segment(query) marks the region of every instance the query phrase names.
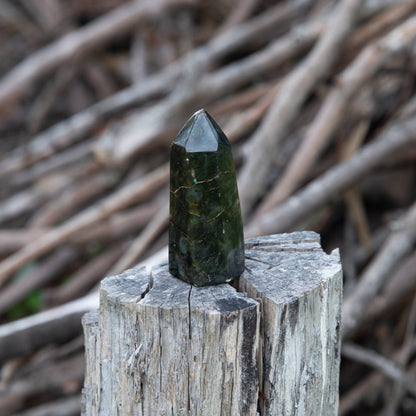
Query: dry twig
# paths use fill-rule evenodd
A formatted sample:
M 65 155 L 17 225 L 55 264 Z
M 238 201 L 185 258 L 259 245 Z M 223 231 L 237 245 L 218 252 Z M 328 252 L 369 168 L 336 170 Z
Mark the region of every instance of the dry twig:
M 247 214 L 251 212 L 255 204 L 264 191 L 267 183 L 266 179 L 270 168 L 276 156 L 278 146 L 283 137 L 287 134 L 289 126 L 315 85 L 317 80 L 326 75 L 340 50 L 343 42 L 352 29 L 359 13 L 361 2 L 354 0 L 344 0 L 338 6 L 328 24 L 324 33 L 315 47 L 305 60 L 287 77 L 275 101 L 252 138 L 250 144 L 249 156 L 240 174 L 240 191 L 243 214 Z
M 64 247 L 55 253 L 33 272 L 27 275 L 10 285 L 4 288 L 0 293 L 0 315 L 4 314 L 11 307 L 23 299 L 34 290 L 40 288 L 58 277 L 72 265 L 78 254 L 74 249 Z
M 319 21 L 306 24 L 301 28 L 296 28 L 284 37 L 278 39 L 263 49 L 214 73 L 205 75 L 201 78 L 194 65 L 186 70 L 189 75 L 176 89 L 173 93 L 164 100 L 148 109 L 132 116 L 116 127 L 113 132 L 108 130 L 104 133 L 95 150 L 99 158 L 105 162 L 121 164 L 126 162 L 141 151 L 147 150 L 148 145 L 164 135 L 167 130 L 180 129 L 178 122 L 194 111 L 211 102 L 215 98 L 231 92 L 245 84 L 266 71 L 277 67 L 281 63 L 297 55 L 310 46 L 322 29 L 323 24 Z
M 360 404 L 369 393 L 374 395 L 381 390 L 385 383 L 385 377 L 384 373 L 379 372 L 375 371 L 368 376 L 363 380 L 356 384 L 356 386 L 344 395 L 340 400 L 339 413 L 340 416 L 343 416 Z M 397 350 L 393 356 L 393 360 L 398 359 L 401 351 Z M 416 347 L 416 339 L 413 339 L 412 346 L 412 351 L 415 351 Z M 407 373 L 405 377 L 407 380 Z
M 400 354 L 399 362 L 403 369 L 405 368 L 411 356 L 412 352 L 412 347 L 413 341 L 415 337 L 416 321 L 416 297 L 415 297 L 410 308 L 410 311 L 407 324 L 405 338 Z M 393 389 L 393 397 L 390 397 L 389 403 L 386 406 L 384 412 L 384 416 L 395 416 L 398 407 L 403 395 L 405 392 L 404 386 L 405 387 L 406 378 L 403 377 L 396 380 Z
M 397 266 L 398 261 L 402 259 L 411 249 L 416 239 L 416 203 L 408 211 L 392 233 L 375 258 L 365 270 L 354 291 L 345 299 L 343 309 L 342 334 L 345 340 L 349 337 L 356 326 L 359 319 L 365 312 L 368 305 Z
M 303 141 L 301 146 L 294 156 L 281 179 L 260 207 L 259 214 L 267 212 L 287 198 L 299 185 L 317 159 L 321 151 L 327 144 L 336 128 L 344 118 L 347 106 L 353 96 L 370 78 L 382 64 L 394 54 L 412 45 L 416 37 L 416 17 L 412 17 L 383 38 L 365 48 L 351 65 L 346 68 L 336 80 L 335 85 L 325 102 Z
M 305 6 L 309 0 L 299 0 L 288 4 L 278 5 L 259 16 L 232 28 L 214 38 L 206 44 L 192 51 L 160 73 L 147 78 L 145 83 L 138 83 L 126 88 L 106 99 L 95 104 L 89 108 L 53 126 L 44 132 L 34 137 L 29 145 L 16 149 L 5 159 L 0 162 L 0 177 L 19 171 L 30 165 L 55 153 L 57 149 L 65 148 L 79 140 L 107 117 L 113 114 L 129 108 L 157 95 L 168 93 L 172 91 L 184 68 L 192 68 L 196 71 L 202 71 L 229 53 L 234 52 L 251 41 L 258 39 L 267 40 L 275 27 L 282 21 L 295 17 Z
M 347 342 L 343 344 L 342 349 L 342 353 L 345 357 L 372 367 L 381 371 L 390 378 L 394 380 L 399 380 L 403 377 L 403 373 L 399 366 L 374 351 L 364 348 L 358 345 Z
M 313 212 L 335 197 L 339 193 L 355 183 L 365 175 L 370 172 L 397 151 L 416 144 L 416 138 L 413 133 L 416 128 L 416 116 L 406 121 L 397 124 L 381 134 L 377 140 L 365 146 L 362 150 L 349 160 L 336 166 L 312 182 L 280 206 L 249 224 L 246 231 L 246 235 L 251 236 L 285 231 L 292 227 L 308 214 Z
M 40 50 L 35 54 L 27 58 L 17 66 L 0 81 L 0 108 L 22 95 L 35 80 L 64 63 L 80 59 L 88 53 L 97 48 L 132 29 L 140 21 L 148 18 L 157 16 L 165 9 L 192 4 L 192 0 L 159 0 L 150 2 L 131 2 L 112 11 L 88 25 L 70 33 Z
M 135 239 L 124 254 L 114 266 L 109 273 L 113 275 L 121 272 L 134 265 L 138 258 L 143 254 L 154 239 L 165 229 L 168 224 L 169 217 L 168 206 L 167 202 L 163 201 L 162 206 L 140 235 Z
M 73 235 L 68 237 L 67 242 L 71 244 L 85 245 L 95 241 L 107 242 L 122 238 L 132 233 L 140 230 L 152 217 L 156 208 L 156 204 L 152 202 L 147 204 L 141 204 L 138 208 L 115 214 L 108 219 L 100 221 L 94 225 L 85 228 L 80 230 Z M 32 228 L 28 229 L 0 230 L 0 254 L 8 254 L 21 248 L 51 231 L 53 228 Z
M 416 255 L 414 254 L 407 258 L 389 279 L 381 294 L 371 301 L 365 313 L 361 318 L 351 333 L 351 338 L 361 333 L 367 328 L 370 328 L 379 320 L 390 313 L 400 304 L 415 296 L 416 288 Z
M 10 274 L 14 272 L 26 263 L 49 251 L 62 243 L 65 239 L 86 227 L 89 226 L 134 202 L 157 189 L 167 181 L 169 173 L 168 165 L 164 165 L 140 180 L 129 185 L 121 189 L 101 202 L 82 212 L 59 227 L 51 231 L 35 242 L 30 244 L 0 263 L 0 284 L 4 284 L 10 276 Z
M 81 317 L 87 312 L 97 309 L 98 305 L 98 297 L 97 292 L 84 297 L 56 308 L 52 308 L 47 311 L 0 326 L 0 363 L 4 363 L 5 361 L 14 357 L 27 355 L 49 344 L 58 343 L 62 343 L 70 340 L 81 333 Z
M 114 247 L 108 249 L 81 268 L 75 273 L 73 275 L 69 281 L 58 287 L 47 291 L 45 295 L 45 302 L 49 305 L 57 305 L 69 302 L 85 294 L 90 289 L 106 276 L 110 274 L 109 270 L 121 255 L 125 248 L 123 243 Z
M 74 396 L 66 397 L 43 404 L 30 409 L 26 411 L 11 415 L 13 416 L 72 416 L 77 415 L 81 413 L 81 395 L 76 395 Z

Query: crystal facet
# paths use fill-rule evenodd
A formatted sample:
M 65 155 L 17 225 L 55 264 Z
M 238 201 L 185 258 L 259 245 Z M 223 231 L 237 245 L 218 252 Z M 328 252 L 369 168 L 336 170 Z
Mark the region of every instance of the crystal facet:
M 242 219 L 234 166 L 230 144 L 222 130 L 205 110 L 199 110 L 188 121 L 172 143 L 170 165 L 170 211 L 169 234 L 169 270 L 172 275 L 197 286 L 203 286 L 223 283 L 241 275 L 244 268 L 244 243 Z

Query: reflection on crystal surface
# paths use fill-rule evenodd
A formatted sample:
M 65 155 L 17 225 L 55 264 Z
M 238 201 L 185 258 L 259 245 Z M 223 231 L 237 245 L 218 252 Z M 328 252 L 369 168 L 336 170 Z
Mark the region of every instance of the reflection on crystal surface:
M 172 144 L 171 151 L 169 250 L 169 270 L 172 275 L 195 285 L 202 286 L 223 283 L 241 275 L 244 267 L 244 242 L 241 212 L 231 148 L 227 138 L 218 125 L 205 110 L 199 110 L 189 119 Z

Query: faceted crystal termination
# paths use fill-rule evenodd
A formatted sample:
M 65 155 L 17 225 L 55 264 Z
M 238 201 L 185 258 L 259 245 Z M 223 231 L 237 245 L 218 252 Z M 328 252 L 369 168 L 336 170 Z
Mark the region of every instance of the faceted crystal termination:
M 169 235 L 169 270 L 172 275 L 196 286 L 203 286 L 223 283 L 240 276 L 244 268 L 244 241 L 242 219 L 234 166 L 230 144 L 222 130 L 205 110 L 199 110 L 188 121 L 173 142 L 171 148 L 170 171 L 170 212 Z

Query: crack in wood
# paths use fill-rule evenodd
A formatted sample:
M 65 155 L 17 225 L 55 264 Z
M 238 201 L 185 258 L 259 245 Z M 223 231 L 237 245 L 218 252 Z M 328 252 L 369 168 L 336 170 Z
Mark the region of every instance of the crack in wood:
M 268 267 L 269 265 L 269 268 L 275 267 L 276 265 L 277 264 L 268 263 L 270 262 L 262 261 L 262 260 L 250 257 L 249 257 L 246 253 L 245 258 L 251 261 L 256 262 L 267 265 Z
M 310 248 L 306 248 L 302 249 L 303 248 L 290 247 L 286 247 L 284 248 L 270 248 L 272 249 L 261 248 L 255 249 L 257 248 L 248 249 L 250 250 L 256 252 L 254 251 L 261 252 L 277 252 L 275 253 L 282 252 L 306 252 L 321 251 L 321 249 L 317 247 Z
M 303 240 L 299 240 L 299 241 L 294 240 L 289 242 L 287 241 L 268 241 L 264 242 L 256 241 L 252 242 L 252 241 L 245 242 L 245 248 L 249 250 L 251 249 L 255 249 L 257 247 L 262 247 L 266 246 L 273 247 L 284 245 L 294 245 L 315 244 L 319 244 L 319 241 L 314 239 L 307 239 Z M 275 249 L 278 250 L 279 252 L 279 249 Z
M 264 243 L 248 246 L 244 272 L 231 288 L 226 284 L 204 288 L 195 288 L 169 275 L 167 265 L 157 267 L 148 275 L 142 270 L 107 279 L 102 284 L 101 327 L 96 354 L 92 340 L 87 341 L 88 360 L 93 362 L 86 386 L 94 385 L 96 392 L 86 389 L 84 393 L 100 403 L 115 414 L 158 414 L 183 416 L 192 414 L 209 415 L 255 415 L 258 403 L 262 414 L 315 414 L 334 415 L 337 401 L 339 354 L 339 319 L 341 299 L 341 277 L 339 260 L 336 255 L 327 255 L 315 244 L 306 248 L 309 243 L 299 239 L 299 235 L 272 236 L 277 240 L 274 250 L 269 236 L 263 239 Z M 97 373 L 93 368 L 102 368 L 100 380 L 95 380 Z M 204 379 L 209 393 L 199 391 Z M 267 395 L 267 401 L 259 398 L 258 389 Z M 114 381 L 108 374 L 115 374 Z M 220 390 L 213 385 L 218 382 Z

